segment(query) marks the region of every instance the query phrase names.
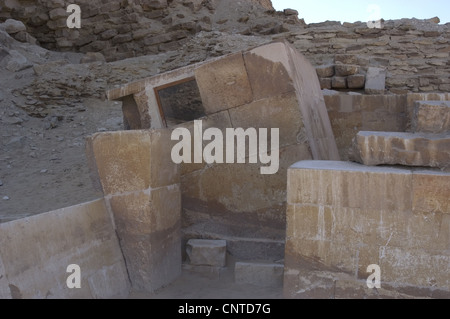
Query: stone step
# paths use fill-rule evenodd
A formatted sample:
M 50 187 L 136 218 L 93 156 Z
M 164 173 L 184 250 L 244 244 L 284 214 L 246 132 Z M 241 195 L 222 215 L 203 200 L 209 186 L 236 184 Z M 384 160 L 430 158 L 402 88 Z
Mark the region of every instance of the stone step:
M 264 230 L 267 237 L 263 238 L 261 236 L 255 237 L 251 237 L 251 230 L 248 230 L 248 237 L 238 236 L 242 234 L 233 235 L 227 234 L 223 231 L 218 232 L 208 231 L 218 227 L 218 225 L 213 222 L 201 223 L 203 222 L 197 222 L 196 224 L 186 227 L 182 230 L 183 234 L 183 241 L 186 242 L 191 239 L 199 238 L 200 234 L 204 238 L 216 240 L 225 240 L 227 244 L 227 252 L 239 261 L 248 260 L 279 260 L 284 257 L 285 245 L 285 233 L 276 231 Z M 231 229 L 231 225 L 220 225 L 222 228 Z
M 435 134 L 423 133 L 380 132 L 367 132 L 363 131 L 358 133 L 353 143 L 350 156 L 351 160 L 370 166 L 383 165 L 398 165 L 413 166 L 434 167 L 446 169 L 450 167 L 450 133 Z
M 450 132 L 450 101 L 416 101 L 415 106 L 414 113 L 412 123 L 412 132 L 435 133 L 441 133 Z
M 279 287 L 283 286 L 284 268 L 283 264 L 264 261 L 262 262 L 235 262 L 235 281 L 238 283 L 243 283 L 250 284 L 261 287 Z
M 224 267 L 225 267 L 226 263 L 226 258 L 227 244 L 225 240 L 214 240 L 196 239 L 192 239 L 187 242 L 186 251 L 190 265 L 197 266 Z

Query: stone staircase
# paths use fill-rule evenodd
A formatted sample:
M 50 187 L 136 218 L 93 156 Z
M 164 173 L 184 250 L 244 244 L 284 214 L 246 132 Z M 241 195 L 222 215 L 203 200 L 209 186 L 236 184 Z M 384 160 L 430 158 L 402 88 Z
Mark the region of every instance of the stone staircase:
M 277 288 L 283 287 L 284 265 L 281 261 L 270 261 L 238 260 L 227 251 L 227 240 L 190 239 L 186 245 L 186 253 L 187 257 L 183 267 L 184 271 L 199 273 L 213 278 L 229 272 L 233 272 L 235 283 L 249 284 L 260 287 Z
M 401 165 L 417 167 L 430 167 L 445 170 L 450 168 L 450 101 L 417 101 L 414 108 L 410 132 L 359 132 L 354 140 L 353 146 L 350 152 L 350 159 L 368 166 L 383 165 Z

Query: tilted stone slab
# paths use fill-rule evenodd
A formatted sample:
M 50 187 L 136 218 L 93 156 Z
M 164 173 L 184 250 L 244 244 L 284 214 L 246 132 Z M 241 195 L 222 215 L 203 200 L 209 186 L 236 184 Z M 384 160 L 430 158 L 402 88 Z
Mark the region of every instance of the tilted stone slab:
M 203 130 L 214 127 L 220 129 L 224 137 L 227 129 L 267 129 L 270 134 L 276 128 L 279 132 L 279 145 L 272 151 L 279 152 L 279 168 L 273 175 L 261 175 L 261 163 L 243 164 L 217 163 L 209 165 L 202 163 L 182 163 L 181 168 L 181 184 L 183 216 L 189 216 L 189 230 L 202 224 L 200 235 L 205 235 L 206 230 L 217 234 L 216 238 L 234 238 L 275 240 L 277 244 L 270 247 L 283 248 L 277 243 L 284 239 L 285 227 L 286 171 L 290 165 L 302 159 L 339 160 L 339 154 L 316 71 L 309 61 L 287 42 L 274 42 L 248 51 L 235 53 L 133 83 L 108 92 L 108 99 L 124 99 L 124 115 L 130 128 L 165 127 L 155 92 L 184 81 L 196 81 L 206 117 L 201 117 Z M 102 142 L 98 137 L 89 141 L 88 148 L 98 149 L 95 160 L 103 164 L 96 170 L 106 195 L 122 197 L 132 192 L 169 185 L 175 169 L 171 160 L 169 141 L 157 152 L 143 152 L 140 148 L 153 150 L 155 141 L 144 132 L 129 135 L 120 132 L 119 136 L 105 137 Z M 148 226 L 144 218 L 145 225 L 130 225 L 133 231 L 140 232 Z M 255 251 L 253 258 L 259 260 L 267 255 L 266 251 Z M 193 120 L 178 125 L 193 132 Z M 154 174 L 168 183 L 155 183 Z M 236 251 L 244 251 L 246 246 L 233 245 Z M 167 168 L 167 172 L 158 175 L 158 167 Z M 169 158 L 155 164 L 156 159 Z M 120 207 L 119 200 L 114 203 L 116 207 Z M 138 216 L 140 211 L 130 211 Z M 116 139 L 123 147 L 117 147 Z M 275 255 L 283 254 L 281 249 Z M 126 217 L 130 214 L 120 214 Z
M 450 166 L 450 133 L 437 135 L 424 133 L 375 132 L 359 132 L 354 141 L 350 156 L 351 160 L 370 166 L 383 165 L 394 165 L 417 166 L 446 168 Z
M 415 107 L 412 125 L 412 129 L 414 132 L 435 133 L 439 133 L 450 132 L 450 101 L 419 101 L 415 103 Z

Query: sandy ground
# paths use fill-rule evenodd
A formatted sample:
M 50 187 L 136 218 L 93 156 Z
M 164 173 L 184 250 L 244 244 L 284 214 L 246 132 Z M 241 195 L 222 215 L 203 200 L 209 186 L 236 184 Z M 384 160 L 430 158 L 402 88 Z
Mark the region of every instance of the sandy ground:
M 120 130 L 123 126 L 121 104 L 117 102 L 111 102 L 96 100 L 84 100 L 77 109 L 82 110 L 75 113 L 62 115 L 51 123 L 49 119 L 31 118 L 13 106 L 3 104 L 0 113 L 2 120 L 0 126 L 0 223 L 78 204 L 102 197 L 102 193 L 94 189 L 89 174 L 85 152 L 85 137 L 100 131 L 107 131 Z
M 131 292 L 129 299 L 220 299 L 226 300 L 233 299 L 283 299 L 282 287 L 261 287 L 250 284 L 246 284 L 235 282 L 233 270 L 228 266 L 227 270 L 219 275 L 212 275 L 204 274 L 183 270 L 182 276 L 170 285 L 152 294 L 148 293 Z

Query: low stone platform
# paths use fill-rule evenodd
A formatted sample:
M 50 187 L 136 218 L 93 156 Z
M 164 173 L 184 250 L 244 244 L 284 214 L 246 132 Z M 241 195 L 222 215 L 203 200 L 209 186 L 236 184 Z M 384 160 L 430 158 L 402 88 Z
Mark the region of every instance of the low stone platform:
M 368 266 L 377 264 L 380 268 L 381 287 L 399 293 L 404 292 L 411 296 L 450 298 L 450 279 L 448 272 L 450 261 L 450 173 L 432 170 L 385 167 L 370 167 L 348 162 L 320 161 L 304 161 L 291 166 L 288 172 L 288 189 L 287 228 L 285 258 L 284 295 L 288 298 L 301 298 L 309 296 L 303 293 L 314 288 L 314 294 L 329 289 L 337 289 L 334 278 L 326 274 L 346 273 L 345 286 L 352 281 L 351 292 L 359 290 L 364 294 L 367 289 L 366 281 L 369 277 Z M 323 285 L 309 277 L 310 271 L 324 274 Z

